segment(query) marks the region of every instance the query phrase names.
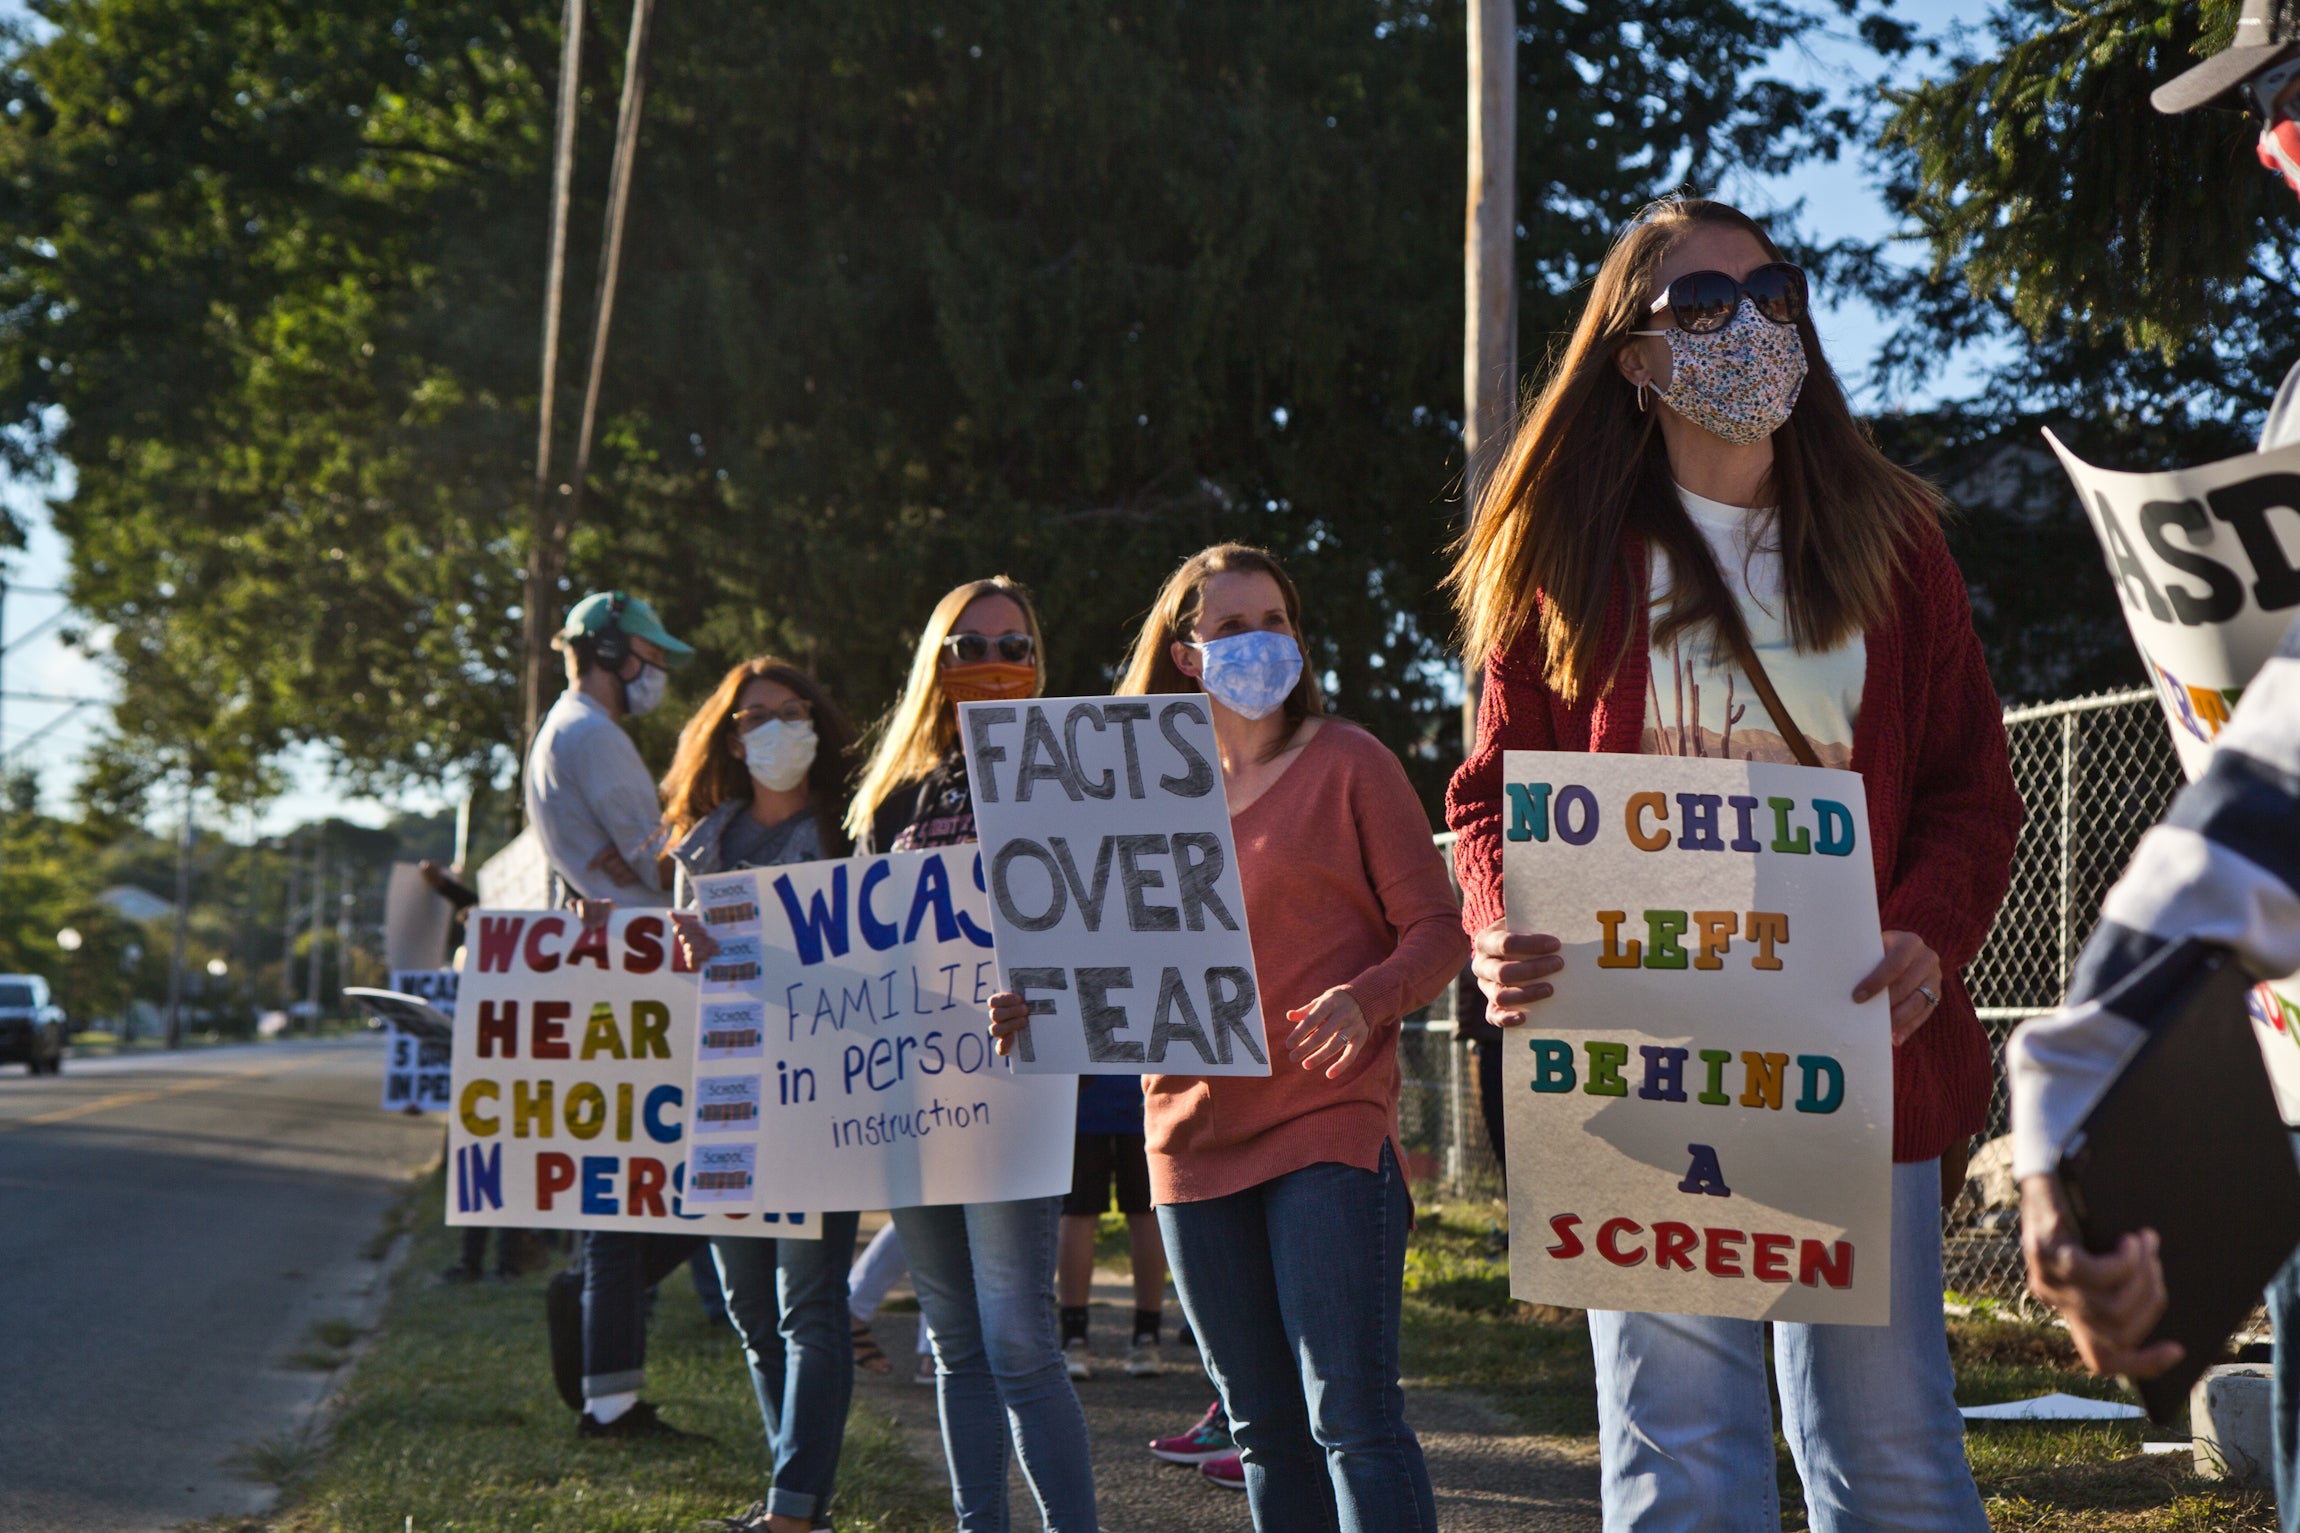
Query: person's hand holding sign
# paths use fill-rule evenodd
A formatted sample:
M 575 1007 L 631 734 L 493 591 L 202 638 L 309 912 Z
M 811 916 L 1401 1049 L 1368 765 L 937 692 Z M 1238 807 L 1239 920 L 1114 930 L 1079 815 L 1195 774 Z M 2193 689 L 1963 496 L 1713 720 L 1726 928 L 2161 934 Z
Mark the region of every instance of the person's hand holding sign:
M 1016 1036 L 1028 1026 L 1031 1013 L 1025 997 L 1010 991 L 993 993 L 989 1000 L 989 1031 L 998 1055 L 1005 1056 L 1014 1052 Z
M 1474 935 L 1472 970 L 1488 1002 L 1487 1018 L 1493 1025 L 1508 1028 L 1525 1022 L 1523 1007 L 1551 996 L 1554 988 L 1544 981 L 1564 968 L 1559 938 L 1545 934 L 1512 933 L 1504 920 L 1496 920 Z
M 1852 998 L 1856 1004 L 1865 1003 L 1881 990 L 1889 992 L 1893 1045 L 1900 1047 L 1929 1019 L 1940 1000 L 1943 971 L 1939 956 L 1915 933 L 1889 930 L 1883 933 L 1885 952 L 1883 960 L 1854 990 Z
M 676 938 L 686 965 L 698 970 L 720 951 L 720 945 L 699 917 L 690 911 L 678 910 L 670 912 Z
M 1327 1079 L 1337 1079 L 1362 1048 L 1372 1028 L 1347 986 L 1336 986 L 1319 996 L 1307 1006 L 1291 1009 L 1285 1015 L 1296 1025 L 1286 1040 L 1290 1055 L 1305 1071 L 1323 1068 Z
M 2121 1374 L 2137 1380 L 2158 1376 L 2181 1360 L 2185 1349 L 2173 1340 L 2144 1344 L 2168 1306 L 2157 1232 L 2151 1229 L 2127 1232 L 2112 1251 L 2095 1255 L 2085 1250 L 2059 1188 L 2049 1175 L 2029 1175 L 2021 1181 L 2021 1223 L 2029 1292 L 2061 1313 L 2082 1360 L 2097 1375 Z

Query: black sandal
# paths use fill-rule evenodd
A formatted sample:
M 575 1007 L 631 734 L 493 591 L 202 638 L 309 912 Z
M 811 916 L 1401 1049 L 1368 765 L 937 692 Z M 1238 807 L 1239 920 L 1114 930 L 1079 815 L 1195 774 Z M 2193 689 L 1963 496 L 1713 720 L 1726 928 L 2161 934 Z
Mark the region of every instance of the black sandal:
M 881 1376 L 891 1373 L 892 1365 L 877 1343 L 867 1322 L 858 1318 L 851 1321 L 854 1367 Z

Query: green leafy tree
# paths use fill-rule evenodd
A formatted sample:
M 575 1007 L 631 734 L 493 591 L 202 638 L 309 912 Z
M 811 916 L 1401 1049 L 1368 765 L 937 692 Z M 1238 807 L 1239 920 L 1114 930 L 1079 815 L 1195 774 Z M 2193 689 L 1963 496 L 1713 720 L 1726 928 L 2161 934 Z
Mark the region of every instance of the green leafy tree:
M 570 584 L 643 590 L 706 649 L 690 696 L 715 664 L 770 647 L 811 662 L 858 714 L 884 705 L 930 598 L 956 579 L 1004 568 L 1043 593 L 1055 690 L 1099 691 L 1164 570 L 1195 546 L 1229 536 L 1271 544 L 1295 567 L 1338 705 L 1402 749 L 1433 791 L 1449 762 L 1447 616 L 1434 591 L 1457 512 L 1463 13 L 1449 0 L 1231 0 L 1201 4 L 687 0 L 661 10 L 590 507 L 571 547 Z M 381 10 L 320 0 L 35 0 L 51 32 L 14 39 L 0 137 L 0 409 L 24 463 L 68 457 L 79 491 L 59 512 L 81 606 L 112 629 L 127 702 L 98 784 L 124 806 L 168 769 L 250 796 L 283 744 L 317 740 L 369 784 L 499 769 L 517 732 L 516 653 L 554 70 L 553 7 L 415 0 Z M 1619 222 L 1656 193 L 1834 150 L 1850 121 L 1763 72 L 1776 49 L 1854 2 L 1642 0 L 1599 7 L 1529 0 L 1521 8 L 1524 355 L 1541 356 Z M 587 52 L 575 229 L 597 229 L 624 19 L 596 5 Z M 571 391 L 589 316 L 569 313 Z M 1880 48 L 1901 37 L 1873 11 L 1862 22 Z M 579 258 L 568 291 L 594 290 Z

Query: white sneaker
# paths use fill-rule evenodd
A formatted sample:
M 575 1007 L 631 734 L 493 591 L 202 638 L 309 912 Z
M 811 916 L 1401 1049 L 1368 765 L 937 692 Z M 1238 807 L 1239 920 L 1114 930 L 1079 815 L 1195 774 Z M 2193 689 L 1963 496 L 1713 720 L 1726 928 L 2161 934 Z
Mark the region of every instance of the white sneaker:
M 1163 1372 L 1163 1363 L 1155 1340 L 1143 1339 L 1136 1342 L 1129 1351 L 1124 1365 L 1126 1374 L 1130 1377 L 1139 1378 L 1156 1376 Z
M 1082 1382 L 1090 1380 L 1093 1374 L 1088 1362 L 1089 1348 L 1086 1338 L 1073 1338 L 1064 1344 L 1063 1348 L 1067 1372 L 1070 1380 Z

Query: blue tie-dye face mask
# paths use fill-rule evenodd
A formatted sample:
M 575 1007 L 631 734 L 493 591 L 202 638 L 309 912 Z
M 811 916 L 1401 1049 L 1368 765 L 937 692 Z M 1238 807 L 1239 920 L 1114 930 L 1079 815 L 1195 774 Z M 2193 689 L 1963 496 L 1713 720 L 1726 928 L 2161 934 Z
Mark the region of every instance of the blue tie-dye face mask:
M 1206 691 L 1230 710 L 1248 719 L 1261 719 L 1281 707 L 1300 679 L 1304 665 L 1300 647 L 1294 635 L 1264 630 L 1225 637 L 1197 645 L 1203 664 L 1201 680 Z

